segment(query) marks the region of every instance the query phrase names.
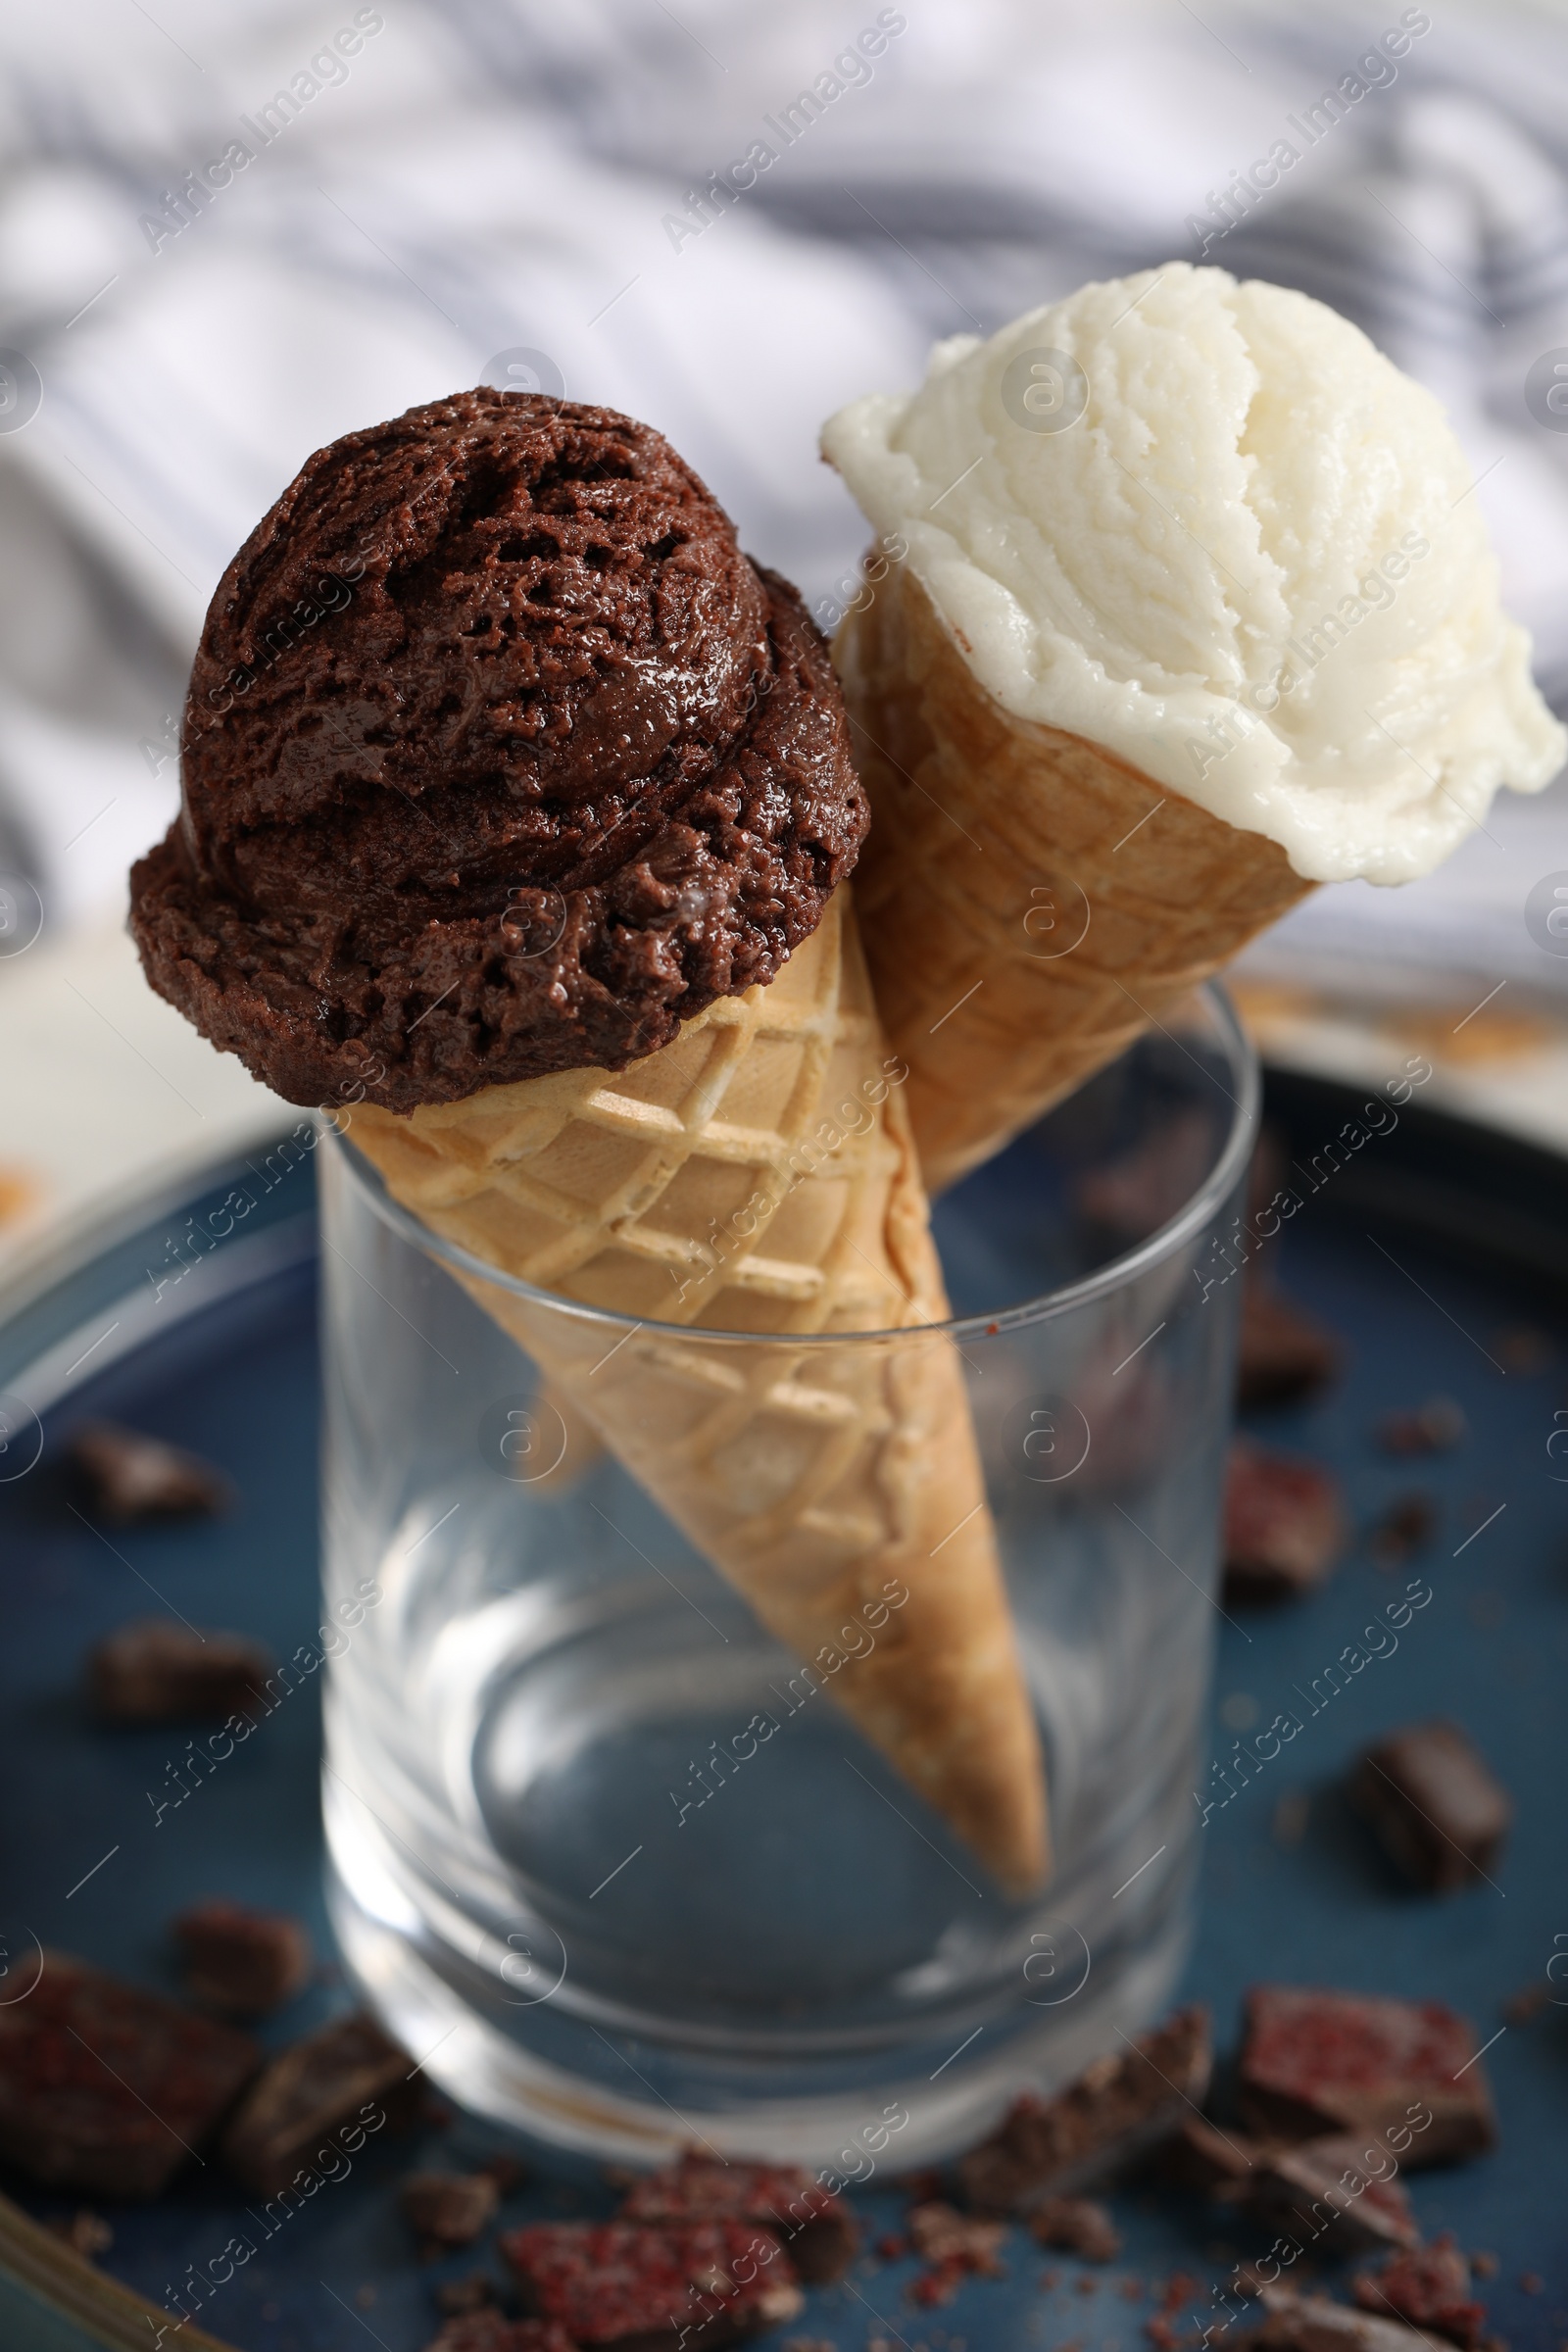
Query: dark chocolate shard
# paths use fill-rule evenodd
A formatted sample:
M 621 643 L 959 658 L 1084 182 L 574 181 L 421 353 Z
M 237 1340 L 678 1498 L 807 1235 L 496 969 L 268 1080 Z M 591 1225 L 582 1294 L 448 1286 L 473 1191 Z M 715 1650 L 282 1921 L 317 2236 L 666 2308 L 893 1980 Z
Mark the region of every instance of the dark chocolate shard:
M 1467 2021 L 1443 2004 L 1283 1985 L 1263 1985 L 1249 1991 L 1239 2076 L 1242 2121 L 1259 2135 L 1308 2139 L 1339 2132 L 1373 2135 L 1391 2151 L 1403 2171 L 1481 2152 L 1494 2143 L 1496 2126 L 1473 2030 Z
M 107 1420 L 91 1420 L 76 1425 L 68 1440 L 68 1453 L 84 1497 L 96 1516 L 121 1524 L 162 1518 L 217 1515 L 233 1504 L 236 1491 L 225 1475 L 201 1457 L 153 1437 Z
M 1396 2179 L 1397 2160 L 1375 2142 L 1369 2148 L 1366 2135 L 1336 2134 L 1292 2145 L 1259 2145 L 1245 2203 L 1266 2226 L 1284 2230 L 1336 2258 L 1348 2252 L 1415 2246 L 1420 2236 L 1402 2183 Z
M 1298 2296 L 1265 2285 L 1260 2293 L 1267 2315 L 1261 2326 L 1245 2333 L 1239 2340 L 1238 2352 L 1447 2352 L 1442 2340 L 1398 2322 L 1341 2304 L 1320 2295 Z
M 980 2210 L 999 2213 L 1027 2211 L 1049 2195 L 1070 2194 L 1120 2173 L 1149 2154 L 1198 2107 L 1207 2087 L 1212 2060 L 1207 2012 L 1197 2005 L 1182 2009 L 1129 2046 L 1095 2060 L 1069 2087 L 1050 2098 L 1026 2095 L 1017 2101 L 998 2131 L 961 2160 L 958 2170 L 967 2202 Z
M 302 1922 L 290 1915 L 257 1910 L 224 1898 L 212 1898 L 182 1911 L 172 1922 L 172 1934 L 183 1954 L 185 1989 L 200 2004 L 237 2018 L 262 2017 L 277 2009 L 302 1990 L 310 1976 L 313 1955 L 309 1936 Z
M 61 1951 L 45 1950 L 40 1974 L 27 1995 L 0 2005 L 0 2156 L 45 2186 L 137 2200 L 159 2195 L 181 2166 L 196 2157 L 260 2062 L 261 2052 L 250 2036 L 183 2009 Z
M 1512 1800 L 1458 1725 L 1438 1720 L 1397 1730 L 1367 1751 L 1350 1784 L 1351 1802 L 1368 1822 L 1390 1859 L 1413 1883 L 1433 1892 L 1451 1892 L 1492 1876 L 1512 1820 Z
M 106 1723 L 135 1725 L 222 1718 L 255 1710 L 274 1664 L 264 1644 L 244 1635 L 213 1629 L 200 1632 L 168 1617 L 131 1620 L 93 1645 L 87 1659 L 87 1692 L 92 1711 Z
M 669 2352 L 673 2343 L 712 2352 L 799 2316 L 803 2299 L 792 2263 L 771 2231 L 748 2221 L 724 2220 L 662 2227 L 621 2222 L 536 2224 L 503 2234 L 500 2248 L 540 2317 L 556 2322 L 584 2352 Z
M 1337 1564 L 1346 1541 L 1346 1522 L 1338 1481 L 1317 1463 L 1238 1441 L 1232 1445 L 1227 1471 L 1224 1541 L 1225 1599 L 1237 1603 L 1268 1603 L 1294 1597 L 1317 1588 Z
M 664 2224 L 735 2219 L 760 2223 L 785 2245 L 798 2275 L 808 2283 L 828 2283 L 843 2278 L 859 2244 L 858 2225 L 843 2198 L 829 2191 L 803 2169 L 738 2160 L 724 2163 L 687 2151 L 676 2164 L 632 2181 L 617 2218 L 628 2221 Z
M 334 2147 L 353 2156 L 370 2135 L 412 2121 L 419 2103 L 406 2053 L 366 2014 L 353 2014 L 336 2020 L 283 2051 L 267 2066 L 239 2107 L 222 2137 L 220 2150 L 229 2170 L 254 2193 L 269 2198 L 332 2159 Z
M 1300 1400 L 1321 1391 L 1339 1375 L 1343 1352 L 1337 1337 L 1284 1294 L 1260 1278 L 1247 1282 L 1243 1292 L 1238 1358 L 1237 1402 L 1242 1411 Z

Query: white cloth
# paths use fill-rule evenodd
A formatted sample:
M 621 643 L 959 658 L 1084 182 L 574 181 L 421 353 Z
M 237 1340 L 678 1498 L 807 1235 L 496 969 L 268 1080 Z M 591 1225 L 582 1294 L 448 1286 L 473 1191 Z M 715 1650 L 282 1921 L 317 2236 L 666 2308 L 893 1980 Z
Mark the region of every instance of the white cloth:
M 785 12 L 752 0 L 391 0 L 374 9 L 264 0 L 217 11 L 208 0 L 82 0 L 70 12 L 11 10 L 0 34 L 0 345 L 24 354 L 43 385 L 37 415 L 11 431 L 0 391 L 0 863 L 32 875 L 57 925 L 103 906 L 174 807 L 173 718 L 202 613 L 227 559 L 314 446 L 481 376 L 503 352 L 545 352 L 571 396 L 606 400 L 658 423 L 730 507 L 753 553 L 795 576 L 828 622 L 865 528 L 814 450 L 819 419 L 855 392 L 913 382 L 934 334 L 995 325 L 1079 281 L 1200 250 L 1211 195 L 1352 67 L 1369 39 L 1363 12 L 1166 11 L 1053 0 L 924 0 L 906 11 L 802 0 Z M 1539 676 L 1560 709 L 1568 694 L 1568 437 L 1536 420 L 1523 399 L 1527 369 L 1568 338 L 1568 37 L 1544 18 L 1495 6 L 1415 35 L 1392 84 L 1370 88 L 1205 257 L 1330 299 L 1445 398 L 1476 468 L 1511 609 L 1537 633 Z M 1465 863 L 1408 892 L 1322 891 L 1277 936 L 1285 942 L 1329 921 L 1335 955 L 1378 956 L 1422 892 L 1447 891 L 1448 956 L 1485 896 L 1452 887 Z M 257 153 L 178 232 L 156 237 L 163 194 L 238 139 Z M 1486 972 L 1503 926 L 1541 986 L 1568 988 L 1568 963 L 1530 945 L 1517 894 L 1475 922 L 1470 956 Z M 760 140 L 779 151 L 742 198 L 699 227 L 687 192 Z M 1568 861 L 1562 801 L 1551 793 L 1531 808 L 1530 878 Z

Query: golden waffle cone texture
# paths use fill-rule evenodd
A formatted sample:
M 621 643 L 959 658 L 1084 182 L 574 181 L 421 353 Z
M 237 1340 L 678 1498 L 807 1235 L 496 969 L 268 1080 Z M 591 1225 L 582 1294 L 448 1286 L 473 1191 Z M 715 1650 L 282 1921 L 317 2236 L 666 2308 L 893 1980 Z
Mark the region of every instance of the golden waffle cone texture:
M 908 1065 L 907 1105 L 928 1189 L 935 1194 L 985 1159 L 1125 1048 L 1310 889 L 1272 840 L 1231 825 L 1087 740 L 1010 715 L 980 683 L 917 575 L 906 565 L 889 575 L 842 623 L 834 649 L 874 818 L 857 874 L 857 895 L 875 995 L 891 1045 Z
M 1045 1798 L 1036 1728 L 1023 1682 L 956 1350 L 942 1334 L 911 1331 L 949 1313 L 904 1102 L 901 1069 L 882 1036 L 846 888 L 771 986 L 715 1002 L 662 1051 L 616 1074 L 589 1068 L 498 1088 L 402 1119 L 368 1105 L 355 1112 L 351 1138 L 379 1168 L 393 1195 L 441 1235 L 510 1274 L 581 1303 L 648 1320 L 618 1341 L 604 1325 L 467 1277 L 470 1291 L 534 1358 L 551 1384 L 864 1731 L 1012 1890 L 1038 1885 L 1048 1865 Z M 776 1334 L 903 1333 L 851 1348 L 794 1347 Z M 739 1334 L 732 1344 L 684 1342 L 671 1323 Z

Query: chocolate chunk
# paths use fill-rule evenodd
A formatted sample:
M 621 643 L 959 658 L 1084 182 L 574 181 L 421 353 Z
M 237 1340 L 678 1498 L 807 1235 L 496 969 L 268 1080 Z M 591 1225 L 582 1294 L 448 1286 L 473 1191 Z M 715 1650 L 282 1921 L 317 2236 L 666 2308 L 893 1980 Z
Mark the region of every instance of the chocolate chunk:
M 798 2168 L 734 2161 L 725 2164 L 688 2152 L 673 2166 L 634 2180 L 620 2209 L 620 2220 L 663 2224 L 729 2219 L 751 2221 L 764 2225 L 787 2248 L 798 2275 L 808 2283 L 828 2283 L 843 2278 L 859 2244 L 858 2226 L 847 2204 Z
M 50 1950 L 28 1997 L 0 2006 L 0 2156 L 46 2186 L 129 2198 L 154 2197 L 206 2140 L 261 2060 L 251 2037 L 126 1984 L 67 1953 Z
M 1417 1493 L 1400 1497 L 1391 1503 L 1370 1532 L 1369 1548 L 1374 1561 L 1381 1567 L 1394 1569 L 1429 1543 L 1437 1529 L 1439 1518 L 1437 1507 L 1429 1497 Z
M 1246 2194 L 1258 2158 L 1259 2144 L 1237 2132 L 1223 2132 L 1199 2115 L 1187 2114 L 1160 2151 L 1157 2168 L 1160 2179 L 1175 2186 L 1196 2190 L 1224 2202 L 1235 2202 Z
M 535 2319 L 510 2320 L 495 2309 L 482 2309 L 450 2319 L 425 2352 L 577 2352 L 564 2329 L 551 2322 Z
M 1111 2262 L 1120 2250 L 1120 2236 L 1103 2205 L 1083 2198 L 1052 2197 L 1036 2208 L 1029 2220 L 1032 2234 L 1042 2246 L 1072 2253 L 1087 2261 Z
M 1212 2065 L 1207 2011 L 1193 2005 L 1178 2011 L 1129 2048 L 1097 2058 L 1070 2086 L 1047 2100 L 1026 2093 L 1014 2105 L 998 2132 L 963 2158 L 958 2169 L 965 2195 L 970 2205 L 989 2212 L 1026 2211 L 1049 2195 L 1067 2194 L 1116 2174 L 1159 2145 L 1203 2097 Z
M 1259 2145 L 1247 2188 L 1246 2205 L 1270 2227 L 1305 2226 L 1330 2254 L 1417 2245 L 1420 2236 L 1402 2183 L 1394 2176 L 1396 2162 L 1386 2148 L 1368 2144 L 1366 2136 L 1337 2134 L 1291 2145 Z
M 1480 2344 L 1487 2316 L 1485 2306 L 1471 2297 L 1471 2269 L 1450 2232 L 1446 2232 L 1431 2244 L 1396 2254 L 1376 2274 L 1359 2274 L 1352 2282 L 1355 2299 L 1364 2309 L 1445 2335 L 1470 2352 Z
M 1246 1410 L 1296 1401 L 1319 1392 L 1339 1374 L 1343 1349 L 1334 1335 L 1281 1292 L 1259 1278 L 1245 1284 L 1242 1300 L 1237 1376 L 1237 1405 Z
M 1265 2285 L 1261 2297 L 1268 2315 L 1262 2325 L 1240 2337 L 1238 2352 L 1447 2352 L 1441 2340 L 1391 2319 L 1377 2317 L 1316 2295 L 1298 2296 Z
M 1512 1819 L 1512 1801 L 1457 1724 L 1439 1720 L 1398 1730 L 1368 1750 L 1350 1784 L 1351 1801 L 1371 1826 L 1388 1856 L 1404 1875 L 1428 1890 L 1447 1893 L 1491 1876 Z
M 231 2172 L 251 2190 L 265 2197 L 273 2195 L 337 2146 L 353 2154 L 369 2134 L 413 2121 L 418 2100 L 407 2056 L 367 2014 L 355 2014 L 335 2020 L 275 2057 L 255 2082 L 223 2134 L 220 2152 Z
M 1452 1449 L 1461 1443 L 1466 1433 L 1466 1420 L 1461 1407 L 1451 1398 L 1439 1396 L 1431 1398 L 1415 1411 L 1398 1411 L 1385 1415 L 1377 1424 L 1377 1441 L 1382 1450 L 1391 1454 L 1412 1456 Z
M 1338 2132 L 1380 2136 L 1404 2170 L 1477 2153 L 1494 2144 L 1495 2131 L 1490 2096 L 1470 2024 L 1443 2004 L 1268 1984 L 1250 1990 L 1240 2067 L 1240 2100 L 1244 2122 L 1260 2134 L 1307 2139 Z
M 710 2352 L 797 2317 L 804 2303 L 790 2259 L 771 2232 L 756 2224 L 727 2220 L 663 2228 L 619 2222 L 540 2224 L 503 2234 L 500 2247 L 540 2315 L 559 2324 L 576 2345 L 587 2348 L 617 2347 L 617 2352 L 668 2352 L 673 2340 Z
M 495 2217 L 501 2201 L 499 2186 L 489 2173 L 459 2174 L 427 2172 L 407 2176 L 398 2193 L 404 2218 L 419 2238 L 441 2249 L 471 2245 Z
M 106 1419 L 79 1423 L 70 1435 L 67 1451 L 90 1505 L 98 1515 L 118 1524 L 157 1518 L 216 1515 L 232 1504 L 235 1493 L 227 1477 L 199 1456 Z
M 278 2008 L 302 1990 L 312 1971 L 312 1949 L 306 1927 L 292 1916 L 257 1910 L 220 1896 L 192 1906 L 174 1919 L 172 1931 L 182 1951 L 186 1991 L 197 2001 L 234 2017 L 262 2017 Z
M 87 1655 L 88 1702 L 101 1720 L 126 1726 L 222 1717 L 254 1710 L 274 1665 L 264 1644 L 240 1634 L 212 1630 L 201 1633 L 167 1617 L 132 1620 L 96 1643 Z
M 1339 1484 L 1324 1468 L 1307 1460 L 1263 1449 L 1240 1439 L 1231 1447 L 1227 1475 L 1224 1539 L 1226 1600 L 1239 1603 L 1276 1602 L 1308 1592 L 1321 1583 L 1337 1563 L 1345 1543 L 1345 1522 Z

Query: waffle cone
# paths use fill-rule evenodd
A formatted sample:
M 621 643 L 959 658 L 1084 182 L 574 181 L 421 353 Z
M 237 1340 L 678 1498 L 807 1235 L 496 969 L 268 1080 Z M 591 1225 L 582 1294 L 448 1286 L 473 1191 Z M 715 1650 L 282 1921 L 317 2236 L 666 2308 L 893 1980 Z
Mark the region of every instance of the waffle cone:
M 949 1312 L 896 1063 L 888 1054 L 844 888 L 773 984 L 715 1002 L 663 1049 L 618 1074 L 588 1068 L 503 1087 L 402 1118 L 362 1105 L 351 1132 L 397 1198 L 445 1238 L 541 1290 L 647 1321 L 608 1348 L 603 1324 L 471 1279 L 469 1289 L 537 1361 L 554 1395 L 578 1415 L 1009 1889 L 1038 1885 L 1048 1859 L 1042 1768 L 956 1351 L 943 1334 L 918 1330 Z M 791 1335 L 897 1333 L 842 1349 L 791 1346 Z M 672 1323 L 736 1333 L 733 1345 L 684 1342 Z
M 1275 842 L 1223 821 L 1091 741 L 1010 715 L 984 688 L 918 577 L 905 564 L 845 618 L 833 646 L 874 819 L 857 873 L 857 892 L 876 999 L 892 1046 L 908 1065 L 907 1105 L 927 1184 L 933 1195 L 978 1164 L 1121 1051 L 1310 889 Z

